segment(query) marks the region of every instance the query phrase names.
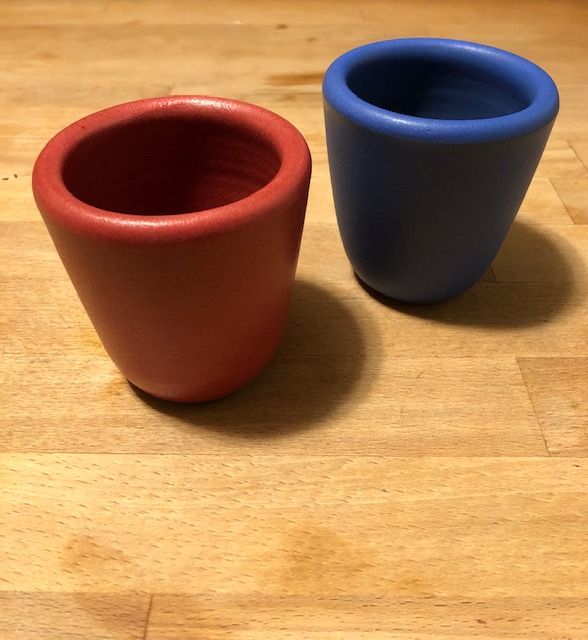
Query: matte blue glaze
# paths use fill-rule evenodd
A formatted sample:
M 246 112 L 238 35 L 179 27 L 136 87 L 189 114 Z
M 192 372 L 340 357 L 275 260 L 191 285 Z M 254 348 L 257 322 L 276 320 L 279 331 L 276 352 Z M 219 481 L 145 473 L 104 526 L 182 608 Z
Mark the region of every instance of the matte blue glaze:
M 427 38 L 411 38 L 372 43 L 347 52 L 331 64 L 324 77 L 323 90 L 329 162 L 338 222 L 346 252 L 358 276 L 369 286 L 388 297 L 411 302 L 435 302 L 455 296 L 477 282 L 498 251 L 516 215 L 541 156 L 559 107 L 557 88 L 546 72 L 528 60 L 495 48 L 462 41 Z

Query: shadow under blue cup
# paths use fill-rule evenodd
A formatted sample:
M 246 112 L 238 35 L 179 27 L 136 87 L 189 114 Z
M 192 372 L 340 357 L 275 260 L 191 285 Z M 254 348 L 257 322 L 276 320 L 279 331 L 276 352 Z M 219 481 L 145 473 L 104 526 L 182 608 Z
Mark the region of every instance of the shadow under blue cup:
M 324 75 L 323 90 L 328 153 L 337 218 L 344 247 L 358 277 L 375 291 L 400 301 L 426 303 L 441 301 L 457 295 L 477 281 L 491 263 L 506 236 L 534 174 L 558 110 L 558 90 L 549 75 L 534 63 L 511 53 L 480 44 L 445 39 L 413 38 L 377 42 L 351 50 L 334 61 Z

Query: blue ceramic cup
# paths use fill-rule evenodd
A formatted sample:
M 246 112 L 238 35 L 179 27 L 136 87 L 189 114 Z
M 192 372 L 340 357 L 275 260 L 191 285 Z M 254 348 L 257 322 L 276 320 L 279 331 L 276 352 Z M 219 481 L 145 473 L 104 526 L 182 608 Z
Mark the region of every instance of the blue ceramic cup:
M 401 301 L 424 303 L 441 301 L 461 293 L 478 280 L 495 257 L 517 213 L 539 161 L 558 110 L 558 91 L 547 73 L 528 60 L 496 48 L 463 41 L 427 38 L 410 38 L 372 43 L 349 51 L 334 61 L 324 75 L 323 90 L 328 153 L 337 218 L 344 247 L 358 277 L 376 292 Z

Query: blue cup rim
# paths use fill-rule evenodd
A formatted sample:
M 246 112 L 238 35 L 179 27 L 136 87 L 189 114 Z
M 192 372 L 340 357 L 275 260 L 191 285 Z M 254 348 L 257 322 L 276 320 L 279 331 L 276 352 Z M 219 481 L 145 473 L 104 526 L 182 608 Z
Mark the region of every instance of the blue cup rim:
M 323 80 L 323 95 L 326 102 L 343 115 L 356 124 L 379 133 L 418 140 L 445 143 L 470 143 L 491 141 L 524 135 L 540 128 L 553 120 L 558 112 L 559 98 L 555 83 L 545 70 L 534 63 L 522 57 L 498 48 L 472 42 L 450 39 L 426 38 L 404 38 L 374 42 L 352 49 L 334 60 L 327 70 Z M 528 96 L 529 104 L 522 110 L 494 117 L 462 120 L 436 119 L 403 114 L 379 107 L 364 100 L 352 91 L 347 80 L 350 73 L 360 65 L 400 58 L 407 55 L 425 60 L 467 63 L 516 85 Z

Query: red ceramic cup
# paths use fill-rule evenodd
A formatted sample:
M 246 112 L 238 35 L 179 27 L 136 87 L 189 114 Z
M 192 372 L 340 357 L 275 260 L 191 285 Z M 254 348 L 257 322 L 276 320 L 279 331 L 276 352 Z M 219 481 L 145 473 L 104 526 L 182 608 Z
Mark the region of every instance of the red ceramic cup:
M 311 168 L 307 144 L 296 128 L 276 114 L 254 105 L 226 99 L 191 96 L 179 96 L 143 100 L 116 106 L 91 115 L 71 125 L 55 136 L 40 153 L 33 172 L 33 189 L 36 202 L 67 271 L 110 357 L 131 382 L 154 396 L 177 401 L 203 401 L 222 397 L 243 386 L 261 371 L 274 354 L 285 328 L 303 226 Z

